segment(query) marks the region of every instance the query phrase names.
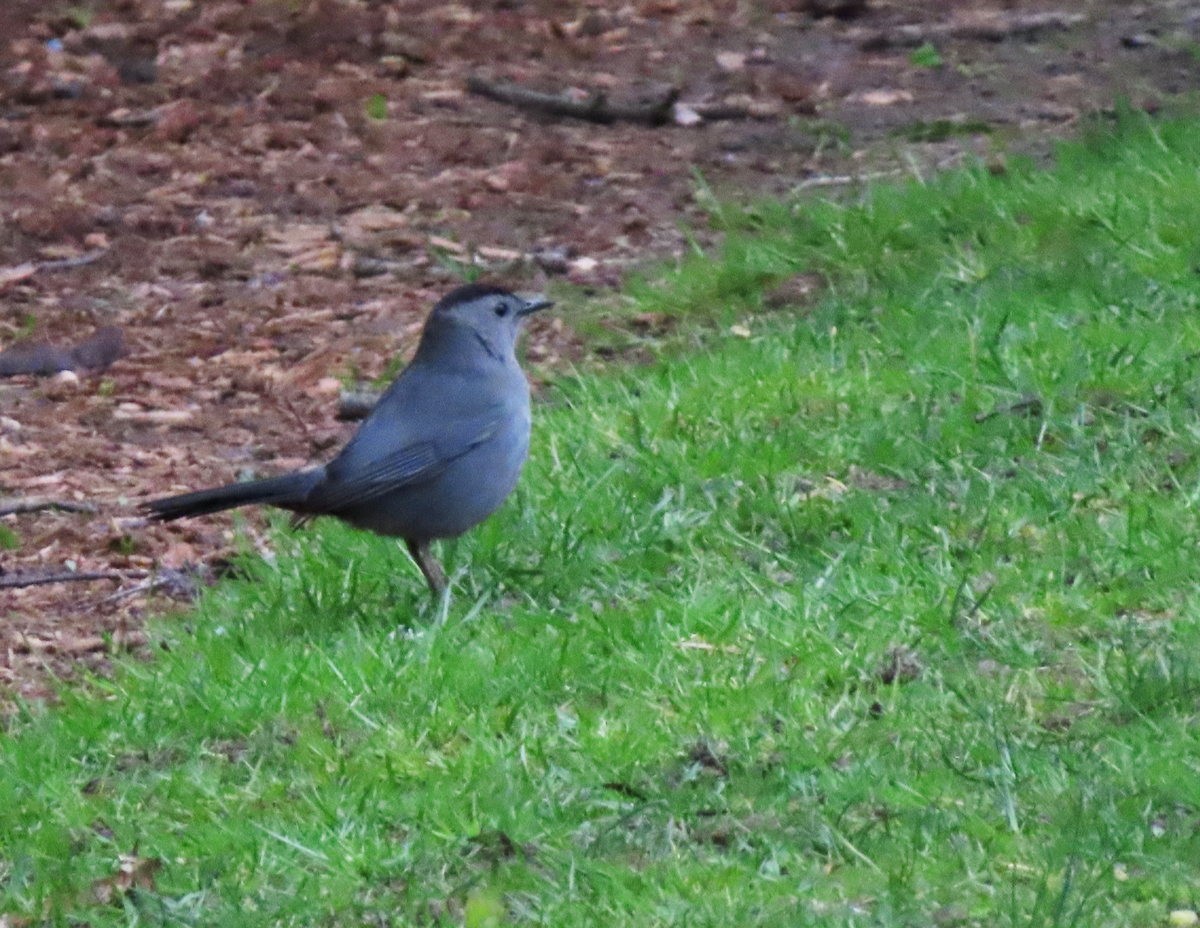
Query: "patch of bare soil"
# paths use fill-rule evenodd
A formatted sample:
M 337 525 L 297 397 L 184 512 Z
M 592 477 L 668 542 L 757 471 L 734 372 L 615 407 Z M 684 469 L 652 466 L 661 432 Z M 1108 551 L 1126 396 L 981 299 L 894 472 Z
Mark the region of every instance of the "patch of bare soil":
M 549 2 L 437 3 L 337 0 L 94 0 L 90 3 L 7 0 L 0 7 L 0 345 L 0 483 L 0 565 L 0 686 L 31 699 L 45 696 L 47 676 L 103 665 L 113 648 L 143 647 L 142 617 L 190 589 L 185 567 L 214 562 L 229 550 L 230 521 L 221 517 L 147 528 L 128 521 L 142 498 L 309 463 L 329 454 L 353 427 L 335 419 L 340 382 L 381 373 L 396 352 L 412 345 L 424 312 L 454 281 L 454 264 L 476 263 L 494 277 L 531 290 L 559 275 L 590 290 L 616 287 L 630 267 L 681 253 L 680 224 L 705 225 L 695 197 L 697 171 L 721 193 L 765 196 L 841 186 L 848 177 L 916 163 L 930 168 L 1072 127 L 1080 116 L 1125 98 L 1147 109 L 1195 88 L 1199 11 L 1189 3 L 925 3 L 879 0 Z M 568 308 L 532 331 L 528 354 L 533 371 L 589 349 L 572 334 Z M 91 582 L 24 583 L 71 571 L 97 575 Z

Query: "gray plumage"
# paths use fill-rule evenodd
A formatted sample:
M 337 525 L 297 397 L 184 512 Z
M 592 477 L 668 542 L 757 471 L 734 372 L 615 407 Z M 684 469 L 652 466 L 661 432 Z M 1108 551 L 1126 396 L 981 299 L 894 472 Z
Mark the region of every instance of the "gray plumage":
M 403 538 L 435 595 L 445 589 L 446 577 L 428 550 L 430 540 L 458 536 L 493 513 L 513 490 L 527 454 L 530 429 L 529 388 L 514 351 L 526 315 L 552 305 L 542 298 L 524 299 L 498 287 L 474 284 L 455 289 L 436 304 L 427 321 L 415 356 L 339 454 L 325 465 L 278 476 L 151 501 L 143 506 L 152 519 L 166 521 L 253 504 L 271 505 L 308 517 L 330 515 L 378 534 Z

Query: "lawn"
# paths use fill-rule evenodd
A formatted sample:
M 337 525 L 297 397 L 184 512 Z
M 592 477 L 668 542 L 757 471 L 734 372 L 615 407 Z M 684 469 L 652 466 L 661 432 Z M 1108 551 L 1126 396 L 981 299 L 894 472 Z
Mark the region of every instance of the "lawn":
M 1063 149 L 1050 171 L 1017 164 L 868 189 L 861 198 L 713 207 L 726 245 L 631 285 L 631 311 L 664 323 L 654 362 L 557 377 L 535 414 L 534 452 L 514 500 L 475 533 L 442 549 L 457 582 L 449 609 L 431 609 L 420 577 L 395 544 L 331 524 L 277 535 L 277 554 L 155 627 L 156 656 L 66 692 L 61 706 L 18 714 L 0 744 L 0 913 L 0 925 L 926 926 L 1185 925 L 1200 902 L 1200 606 L 1197 559 L 1200 452 L 1200 123 L 1123 120 Z M 791 303 L 774 288 L 798 275 L 819 284 Z

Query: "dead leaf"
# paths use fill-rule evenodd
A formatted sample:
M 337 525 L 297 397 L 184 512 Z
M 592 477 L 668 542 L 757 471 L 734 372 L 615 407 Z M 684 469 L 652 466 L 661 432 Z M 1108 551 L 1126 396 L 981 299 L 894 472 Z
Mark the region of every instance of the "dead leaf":
M 331 241 L 330 229 L 326 225 L 311 223 L 298 223 L 271 230 L 267 236 L 273 250 L 288 256 L 293 256 L 310 253 Z
M 730 111 L 741 110 L 749 117 L 757 119 L 768 119 L 779 115 L 784 111 L 780 101 L 756 98 L 746 94 L 729 94 L 722 99 L 722 106 Z
M 293 255 L 289 263 L 291 267 L 298 271 L 312 273 L 327 273 L 338 268 L 341 262 L 342 250 L 338 244 L 332 242 L 310 250 Z
M 360 246 L 363 242 L 375 239 L 383 239 L 389 242 L 401 241 L 406 244 L 417 245 L 421 239 L 412 232 L 409 218 L 401 211 L 382 205 L 372 205 L 354 211 L 343 216 L 339 221 L 341 236 L 349 245 Z
M 678 322 L 678 318 L 662 312 L 642 312 L 631 317 L 629 321 L 633 329 L 639 333 L 651 336 L 661 336 L 667 334 L 675 328 Z
M 203 122 L 202 114 L 191 100 L 184 98 L 172 102 L 160 107 L 156 114 L 156 122 L 153 132 L 154 137 L 163 141 L 181 143 L 185 142 Z
M 725 742 L 712 743 L 704 738 L 695 742 L 689 749 L 687 757 L 688 761 L 721 777 L 727 777 L 729 772 L 726 754 L 728 746 Z
M 877 473 L 851 465 L 847 479 L 848 483 L 860 489 L 875 491 L 900 491 L 908 488 L 910 484 L 905 480 Z
M 120 855 L 117 873 L 113 876 L 96 881 L 92 887 L 92 893 L 97 902 L 104 905 L 115 904 L 132 890 L 155 891 L 155 876 L 164 864 L 160 858 L 144 858 L 134 855 Z
M 816 499 L 837 500 L 844 496 L 850 489 L 846 484 L 834 477 L 827 475 L 821 478 L 819 484 L 803 477 L 796 479 L 795 492 L 788 501 L 791 504 Z
M 925 668 L 924 663 L 919 654 L 912 649 L 901 645 L 897 645 L 890 648 L 877 670 L 877 675 L 883 684 L 906 683 L 918 679 L 923 673 Z
M 770 309 L 779 309 L 787 307 L 801 307 L 811 304 L 825 285 L 824 277 L 815 273 L 801 273 L 787 279 L 776 285 L 766 292 L 763 297 L 763 306 Z

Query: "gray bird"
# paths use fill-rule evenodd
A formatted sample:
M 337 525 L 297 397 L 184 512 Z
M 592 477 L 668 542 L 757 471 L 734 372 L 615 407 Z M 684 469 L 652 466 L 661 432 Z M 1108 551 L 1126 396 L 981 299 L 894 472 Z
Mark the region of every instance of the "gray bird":
M 167 521 L 253 504 L 273 505 L 307 518 L 329 515 L 378 534 L 402 538 L 436 597 L 446 589 L 446 574 L 429 550 L 431 540 L 458 536 L 490 516 L 513 491 L 527 454 L 530 430 L 530 391 L 514 351 L 525 317 L 553 304 L 540 297 L 524 299 L 496 286 L 472 284 L 457 288 L 437 303 L 427 320 L 414 358 L 395 380 L 341 452 L 327 464 L 274 477 L 223 486 L 147 502 L 142 508 L 155 520 Z

